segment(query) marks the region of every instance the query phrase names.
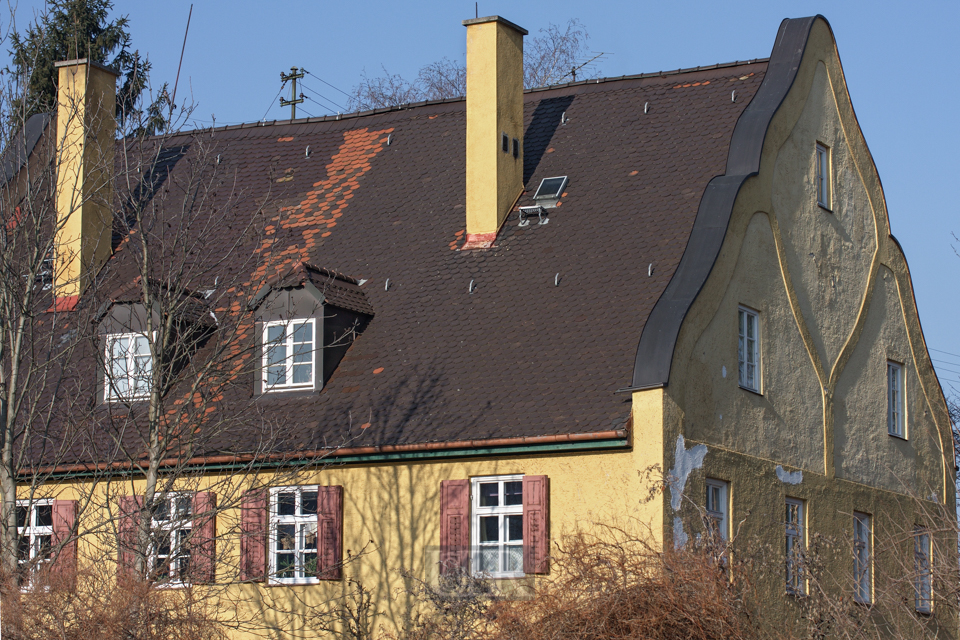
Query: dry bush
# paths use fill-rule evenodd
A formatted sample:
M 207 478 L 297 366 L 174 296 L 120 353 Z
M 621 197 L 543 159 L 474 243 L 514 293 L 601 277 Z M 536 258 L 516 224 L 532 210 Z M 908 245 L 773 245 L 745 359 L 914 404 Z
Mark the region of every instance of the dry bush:
M 498 601 L 489 610 L 492 638 L 516 640 L 612 640 L 625 639 L 664 640 L 737 640 L 758 638 L 759 634 L 748 611 L 748 582 L 740 574 L 731 582 L 725 546 L 697 543 L 678 550 L 659 552 L 646 535 L 639 535 L 611 526 L 599 526 L 596 533 L 579 532 L 563 538 L 553 559 L 552 577 L 540 581 L 530 600 Z
M 126 581 L 118 583 L 115 573 L 92 569 L 81 572 L 74 588 L 73 580 L 52 576 L 41 577 L 30 590 L 20 590 L 15 579 L 3 581 L 2 598 L 2 637 L 6 640 L 143 640 L 225 640 L 227 636 L 210 605 L 191 588 L 165 589 L 140 581 Z

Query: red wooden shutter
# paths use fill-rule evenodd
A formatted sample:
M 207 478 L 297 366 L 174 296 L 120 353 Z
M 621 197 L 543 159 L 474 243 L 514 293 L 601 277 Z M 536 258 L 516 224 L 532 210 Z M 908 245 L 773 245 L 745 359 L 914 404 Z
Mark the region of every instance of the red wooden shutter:
M 240 580 L 259 582 L 265 580 L 267 552 L 267 534 L 268 530 L 267 521 L 267 490 L 259 489 L 245 492 L 241 502 L 241 541 Z
M 211 492 L 197 492 L 193 498 L 193 525 L 191 536 L 190 581 L 196 584 L 211 584 L 215 581 L 216 569 L 215 547 L 216 529 L 216 495 Z
M 440 495 L 440 570 L 442 575 L 454 575 L 461 570 L 467 570 L 469 560 L 470 482 L 467 478 L 463 480 L 445 480 L 441 482 Z
M 547 476 L 525 476 L 523 478 L 523 559 L 524 573 L 531 574 L 546 574 L 549 570 L 549 533 L 548 529 L 549 519 L 549 489 Z
M 317 540 L 318 578 L 324 580 L 339 580 L 342 576 L 342 516 L 343 490 L 342 486 L 318 487 L 318 507 L 317 511 L 318 521 Z
M 62 580 L 71 586 L 75 586 L 77 553 L 76 524 L 78 505 L 77 500 L 55 500 L 52 507 L 53 527 L 53 538 L 52 543 L 55 548 L 62 545 L 52 567 L 52 571 L 58 580 Z
M 118 548 L 119 552 L 118 561 L 118 577 L 122 580 L 136 579 L 137 539 L 138 524 L 143 503 L 143 496 L 126 496 L 119 499 Z

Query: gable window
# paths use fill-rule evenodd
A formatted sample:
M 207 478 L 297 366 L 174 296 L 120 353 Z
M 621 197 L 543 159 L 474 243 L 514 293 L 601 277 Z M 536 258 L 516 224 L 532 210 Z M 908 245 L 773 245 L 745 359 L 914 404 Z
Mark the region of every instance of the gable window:
M 303 487 L 287 487 L 272 490 L 270 500 L 270 556 L 269 569 L 272 582 L 293 584 L 317 582 L 318 568 L 318 489 L 315 485 Z
M 114 334 L 106 336 L 105 373 L 104 389 L 106 399 L 130 399 L 145 398 L 149 396 L 152 373 L 152 361 L 148 337 L 138 333 L 127 333 L 125 334 Z
M 472 479 L 472 501 L 474 506 L 471 525 L 473 554 L 472 565 L 474 572 L 494 577 L 520 577 L 524 575 L 523 549 L 523 475 L 476 478 Z
M 188 582 L 190 563 L 190 550 L 188 543 L 192 529 L 193 497 L 188 494 L 171 494 L 163 496 L 159 499 L 152 515 L 152 530 L 154 538 L 150 548 L 149 560 L 152 579 L 158 583 L 181 584 Z
M 816 148 L 816 172 L 817 204 L 826 209 L 831 209 L 831 191 L 830 148 L 818 142 Z
M 19 501 L 16 507 L 17 530 L 18 536 L 17 557 L 21 583 L 26 584 L 32 572 L 38 571 L 41 567 L 50 562 L 53 536 L 53 505 L 51 501 L 35 501 L 31 503 Z
M 887 412 L 888 433 L 893 436 L 905 438 L 903 414 L 903 366 L 897 363 L 888 360 L 887 365 L 887 395 L 888 399 Z
M 917 526 L 914 532 L 914 562 L 915 610 L 920 613 L 928 614 L 932 612 L 932 582 L 930 534 L 926 528 Z
M 760 391 L 760 330 L 758 313 L 744 307 L 740 307 L 738 312 L 739 316 L 738 357 L 738 379 L 740 387 L 759 393 Z
M 263 356 L 263 368 L 265 372 L 265 391 L 275 391 L 313 387 L 315 376 L 315 319 L 308 319 L 270 322 L 264 323 L 263 334 L 264 351 Z
M 787 593 L 795 595 L 802 595 L 806 593 L 806 583 L 803 566 L 805 550 L 805 505 L 803 501 L 787 497 L 785 504 L 785 584 Z
M 717 536 L 722 540 L 727 540 L 729 533 L 729 513 L 728 492 L 729 484 L 723 480 L 706 479 L 706 511 L 711 535 Z
M 872 538 L 871 517 L 867 514 L 854 512 L 854 557 L 855 601 L 860 603 L 869 604 L 872 600 Z

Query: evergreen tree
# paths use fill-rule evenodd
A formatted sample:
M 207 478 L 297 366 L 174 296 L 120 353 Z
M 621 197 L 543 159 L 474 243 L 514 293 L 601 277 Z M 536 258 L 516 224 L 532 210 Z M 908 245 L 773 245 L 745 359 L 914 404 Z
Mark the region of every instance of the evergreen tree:
M 113 68 L 120 73 L 117 106 L 117 119 L 121 131 L 142 135 L 151 135 L 166 126 L 165 108 L 169 103 L 165 83 L 158 92 L 156 100 L 144 108 L 143 104 L 151 63 L 136 50 L 132 51 L 128 16 L 123 16 L 110 20 L 109 13 L 113 8 L 112 0 L 50 0 L 46 13 L 30 24 L 24 32 L 11 34 L 11 52 L 14 68 L 5 70 L 14 74 L 21 85 L 19 103 L 14 111 L 19 121 L 37 113 L 56 111 L 57 71 L 54 65 L 58 61 L 84 58 Z

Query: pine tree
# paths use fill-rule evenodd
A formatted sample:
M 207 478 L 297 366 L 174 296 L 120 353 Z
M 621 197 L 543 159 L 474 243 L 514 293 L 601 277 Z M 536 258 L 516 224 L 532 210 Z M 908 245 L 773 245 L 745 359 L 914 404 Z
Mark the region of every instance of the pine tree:
M 14 112 L 21 121 L 36 113 L 56 111 L 57 73 L 54 65 L 58 61 L 84 58 L 116 69 L 120 74 L 121 85 L 118 92 L 117 119 L 121 131 L 142 135 L 150 135 L 162 129 L 166 124 L 164 105 L 169 105 L 165 83 L 157 93 L 157 98 L 144 108 L 143 102 L 151 68 L 149 60 L 131 47 L 128 16 L 122 16 L 109 20 L 109 14 L 113 7 L 111 0 L 50 0 L 46 12 L 29 25 L 23 33 L 12 33 L 10 51 L 14 67 L 5 71 L 13 74 L 22 85 L 20 102 Z

